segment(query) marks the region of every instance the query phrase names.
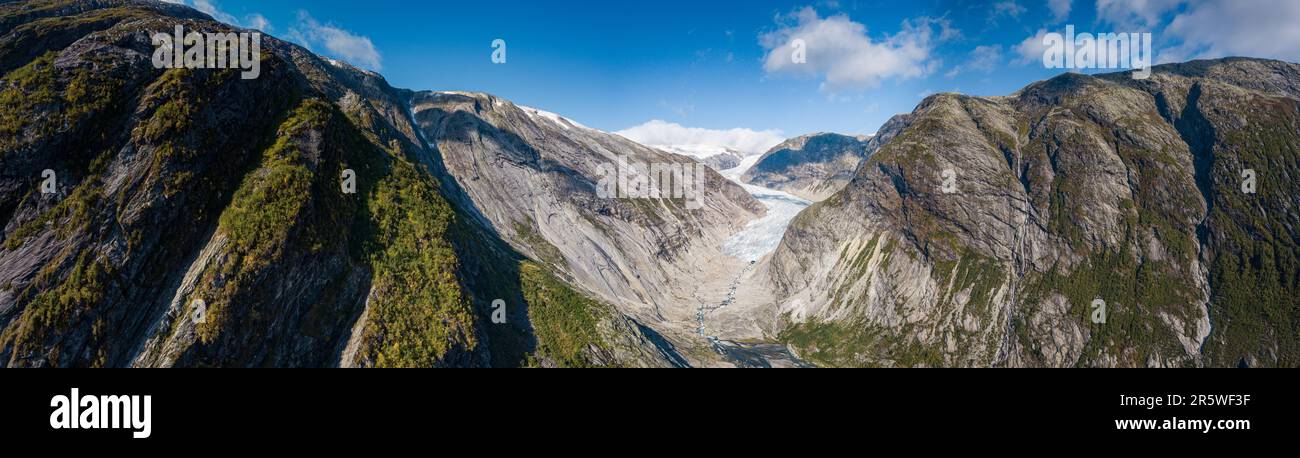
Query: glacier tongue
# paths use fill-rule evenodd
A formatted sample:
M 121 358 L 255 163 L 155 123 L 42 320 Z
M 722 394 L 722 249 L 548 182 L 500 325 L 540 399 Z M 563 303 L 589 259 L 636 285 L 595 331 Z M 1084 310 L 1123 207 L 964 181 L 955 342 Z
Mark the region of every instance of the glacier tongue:
M 748 192 L 768 208 L 767 214 L 761 218 L 749 222 L 744 229 L 728 238 L 723 245 L 723 252 L 731 256 L 747 261 L 756 261 L 765 255 L 775 251 L 791 221 L 812 202 L 784 192 L 758 186 L 742 183 L 738 178 L 754 161 L 748 161 L 740 167 L 722 172 L 722 175 L 742 186 Z

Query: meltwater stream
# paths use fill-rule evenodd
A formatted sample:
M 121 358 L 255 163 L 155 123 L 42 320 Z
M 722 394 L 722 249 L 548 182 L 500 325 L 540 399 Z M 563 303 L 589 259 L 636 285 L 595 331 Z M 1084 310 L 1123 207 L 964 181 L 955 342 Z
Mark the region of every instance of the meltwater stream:
M 724 253 L 750 263 L 731 282 L 725 300 L 716 304 L 702 304 L 697 313 L 698 333 L 709 341 L 714 351 L 739 367 L 771 367 L 775 366 L 812 367 L 795 357 L 786 347 L 778 344 L 745 344 L 723 340 L 709 334 L 705 324 L 705 318 L 708 314 L 731 305 L 734 301 L 740 279 L 754 267 L 757 260 L 774 251 L 778 246 L 786 229 L 794 218 L 812 203 L 784 192 L 740 182 L 739 177 L 744 171 L 744 166 L 720 173 L 739 185 L 767 207 L 767 214 L 762 218 L 752 221 L 742 230 L 725 241 L 722 248 Z

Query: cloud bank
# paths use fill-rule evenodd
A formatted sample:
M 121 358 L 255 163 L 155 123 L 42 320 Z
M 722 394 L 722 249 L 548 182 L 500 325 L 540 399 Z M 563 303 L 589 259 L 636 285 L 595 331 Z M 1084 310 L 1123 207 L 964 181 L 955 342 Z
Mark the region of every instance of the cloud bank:
M 956 37 L 958 32 L 950 27 L 948 20 L 923 17 L 904 21 L 898 33 L 876 40 L 869 36 L 866 27 L 842 14 L 823 18 L 811 7 L 806 7 L 791 14 L 778 17 L 779 29 L 760 35 L 760 43 L 766 51 L 763 67 L 766 73 L 823 78 L 822 89 L 829 92 L 850 89 L 864 89 L 878 86 L 882 80 L 893 78 L 902 79 L 922 77 L 930 74 L 942 64 L 932 56 L 936 44 Z M 793 57 L 798 49 L 797 43 L 805 44 L 806 60 L 798 63 Z
M 642 144 L 654 146 L 689 145 L 706 145 L 721 146 L 748 154 L 761 154 L 785 140 L 780 130 L 769 130 L 757 131 L 745 128 L 737 128 L 722 130 L 688 127 L 678 124 L 656 119 L 615 133 Z
M 310 49 L 322 47 L 331 55 L 344 60 L 358 67 L 374 71 L 382 71 L 382 56 L 368 37 L 356 34 L 328 23 L 320 23 L 305 11 L 299 11 L 298 22 L 288 33 L 288 38 Z
M 1232 56 L 1244 56 L 1270 58 L 1300 62 L 1300 0 L 1253 0 L 1248 2 L 1216 1 L 1203 1 L 1189 2 L 1185 10 L 1174 17 L 1163 31 L 1164 38 L 1179 44 L 1160 50 L 1160 62 L 1170 62 L 1201 58 L 1214 58 Z

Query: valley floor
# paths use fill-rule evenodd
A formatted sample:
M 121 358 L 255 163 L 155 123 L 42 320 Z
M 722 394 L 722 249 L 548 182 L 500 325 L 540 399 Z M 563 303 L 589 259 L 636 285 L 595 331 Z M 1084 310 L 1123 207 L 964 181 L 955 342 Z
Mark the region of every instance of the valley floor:
M 741 167 L 721 172 L 724 176 L 736 182 L 768 208 L 766 215 L 747 224 L 744 229 L 728 238 L 721 248 L 726 255 L 703 260 L 696 277 L 682 283 L 688 286 L 681 303 L 694 306 L 668 311 L 672 316 L 665 316 L 671 329 L 665 331 L 677 339 L 687 341 L 687 356 L 693 364 L 706 366 L 771 367 L 807 367 L 784 347 L 771 341 L 771 328 L 775 319 L 776 306 L 766 281 L 761 280 L 765 258 L 776 249 L 789 224 L 810 202 L 781 191 L 740 183 Z

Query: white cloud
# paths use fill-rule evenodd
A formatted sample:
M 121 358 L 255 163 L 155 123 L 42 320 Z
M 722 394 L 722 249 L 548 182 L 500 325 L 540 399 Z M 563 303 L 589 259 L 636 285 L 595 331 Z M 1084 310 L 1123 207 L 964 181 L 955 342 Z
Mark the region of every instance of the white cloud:
M 310 49 L 321 45 L 328 53 L 359 67 L 377 71 L 382 70 L 382 57 L 369 38 L 365 36 L 358 35 L 330 24 L 322 24 L 305 11 L 299 11 L 298 23 L 288 31 L 287 37 Z
M 656 119 L 615 133 L 642 144 L 654 146 L 699 145 L 709 145 L 725 147 L 748 154 L 762 154 L 785 139 L 780 130 L 769 130 L 757 131 L 745 128 L 737 128 L 722 130 L 688 127 Z
M 377 71 L 382 69 L 382 57 L 369 38 L 337 27 L 332 24 L 323 24 L 317 21 L 307 11 L 299 11 L 297 24 L 286 32 L 286 37 L 308 48 L 322 47 L 334 56 L 347 61 L 359 67 Z M 187 4 L 219 21 L 233 25 L 267 32 L 271 32 L 273 28 L 268 19 L 260 13 L 247 14 L 242 21 L 222 10 L 215 0 L 163 0 L 164 2 L 176 4 Z
M 235 17 L 219 9 L 215 2 L 208 0 L 193 0 L 193 6 L 200 11 L 211 16 L 216 20 L 230 24 L 238 25 L 239 23 Z
M 1048 0 L 1048 7 L 1052 14 L 1054 22 L 1060 22 L 1068 18 L 1072 8 L 1072 0 Z
M 265 32 L 269 32 L 273 30 L 273 28 L 268 20 L 262 15 L 258 13 L 254 13 L 247 16 L 246 17 L 244 22 L 246 27 L 258 30 Z
M 1013 52 L 1019 57 L 1013 62 L 1020 65 L 1036 62 L 1042 62 L 1043 56 L 1047 48 L 1044 44 L 1044 37 L 1048 33 L 1046 29 L 1039 29 L 1035 35 L 1030 37 L 1013 47 Z
M 1240 56 L 1271 58 L 1300 61 L 1300 10 L 1300 2 L 1293 0 L 1253 0 L 1246 2 L 1227 0 L 1097 0 L 1097 15 L 1100 20 L 1123 31 L 1139 31 L 1143 28 L 1157 33 L 1158 41 L 1164 45 L 1157 53 L 1159 62 L 1176 62 L 1194 59 Z M 1169 22 L 1159 29 L 1167 17 Z
M 1300 62 L 1300 3 L 1295 0 L 1253 0 L 1247 5 L 1229 1 L 1209 1 L 1197 2 L 1172 19 L 1163 34 L 1164 38 L 1178 44 L 1159 52 L 1161 62 L 1181 61 L 1199 58 L 1214 58 L 1232 56 L 1242 56 L 1272 58 Z
M 1096 0 L 1096 6 L 1097 18 L 1121 29 L 1115 32 L 1134 32 L 1147 31 L 1159 25 L 1166 14 L 1185 4 L 1189 0 Z
M 268 32 L 272 30 L 271 24 L 264 16 L 259 13 L 253 13 L 245 16 L 242 22 L 233 15 L 222 10 L 216 2 L 212 0 L 161 0 L 167 3 L 188 5 L 203 13 L 207 14 L 216 20 L 231 25 Z
M 778 29 L 760 36 L 760 43 L 768 52 L 764 59 L 764 70 L 770 74 L 786 74 L 823 78 L 822 90 L 832 92 L 844 89 L 856 89 L 876 87 L 882 80 L 892 78 L 905 79 L 927 76 L 942 64 L 931 56 L 934 46 L 938 43 L 955 37 L 958 32 L 950 27 L 948 20 L 923 17 L 904 21 L 899 32 L 874 41 L 863 24 L 852 21 L 844 14 L 822 18 L 809 6 L 789 15 L 777 17 L 782 24 Z M 797 38 L 806 45 L 806 62 L 796 63 L 793 58 Z
M 1150 31 L 1155 34 L 1158 63 L 1179 62 L 1190 60 L 1238 56 L 1279 59 L 1300 63 L 1300 12 L 1300 2 L 1293 0 L 1252 0 L 1246 3 L 1227 0 L 1097 0 L 1097 16 L 1103 26 L 1097 29 L 1124 32 Z M 1012 48 L 1016 64 L 1039 62 L 1045 50 L 1041 40 L 1048 30 L 1040 29 L 1037 33 Z
M 995 22 L 999 18 L 1005 16 L 1013 18 L 1019 18 L 1020 15 L 1027 11 L 1024 7 L 1020 5 L 1014 0 L 1005 0 L 994 4 L 992 10 L 990 11 L 989 22 Z
M 992 72 L 1003 60 L 1001 45 L 981 45 L 973 49 L 970 53 L 969 59 L 963 63 L 956 66 L 945 75 L 950 78 L 954 77 L 962 73 L 973 71 L 988 73 Z

